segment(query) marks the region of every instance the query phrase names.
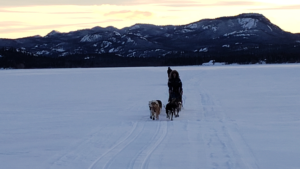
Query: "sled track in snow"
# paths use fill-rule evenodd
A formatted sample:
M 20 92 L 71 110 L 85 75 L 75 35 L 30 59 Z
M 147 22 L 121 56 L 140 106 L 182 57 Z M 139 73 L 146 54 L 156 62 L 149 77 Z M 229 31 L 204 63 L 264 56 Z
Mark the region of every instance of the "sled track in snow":
M 118 156 L 120 154 L 129 146 L 133 144 L 134 141 L 138 140 L 138 138 L 142 136 L 141 133 L 144 133 L 145 129 L 144 130 L 145 126 L 143 123 L 135 123 L 130 133 L 123 139 L 117 143 L 112 147 L 104 153 L 93 162 L 88 169 L 108 169 Z M 139 151 L 131 161 L 126 168 L 135 169 L 148 168 L 149 160 L 152 154 L 157 148 L 165 138 L 168 132 L 167 121 L 157 121 L 157 128 L 153 135 L 149 141 L 145 143 L 144 147 Z
M 152 154 L 157 148 L 165 138 L 167 134 L 168 130 L 167 121 L 161 121 L 160 123 L 159 121 L 159 126 L 156 132 L 155 132 L 156 134 L 152 137 L 151 142 L 150 144 L 142 149 L 138 155 L 138 157 L 133 161 L 135 162 L 128 167 L 131 169 L 143 169 L 148 168 L 149 159 Z
M 143 153 L 149 146 L 148 144 L 146 145 L 142 148 L 143 149 L 139 151 L 131 161 L 127 168 L 128 168 L 132 169 L 138 162 L 140 158 L 140 157 Z M 150 140 L 150 142 L 153 142 L 155 138 L 155 137 L 157 134 L 155 134 L 155 135 L 154 134 Z M 159 126 L 158 126 L 155 132 L 156 133 L 158 133 L 160 128 Z
M 114 158 L 114 157 L 130 144 L 133 141 L 138 137 L 143 130 L 144 129 L 144 125 L 141 127 L 136 127 L 138 126 L 138 122 L 136 122 L 133 127 L 130 133 L 123 139 L 116 144 L 111 148 L 104 153 L 93 162 L 88 169 L 92 169 L 96 167 L 98 168 L 100 168 L 99 166 L 97 167 L 97 165 L 102 159 L 104 162 L 104 164 L 102 168 L 107 168 L 109 164 Z M 104 159 L 107 158 L 109 159 Z M 105 162 L 106 160 L 106 164 Z

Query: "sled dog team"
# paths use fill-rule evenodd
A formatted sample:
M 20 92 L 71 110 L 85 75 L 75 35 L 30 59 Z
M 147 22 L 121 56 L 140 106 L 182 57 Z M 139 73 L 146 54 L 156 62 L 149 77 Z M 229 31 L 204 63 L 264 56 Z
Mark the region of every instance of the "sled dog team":
M 180 79 L 179 74 L 176 70 L 171 70 L 171 68 L 169 66 L 167 71 L 168 75 L 169 97 L 168 102 L 165 107 L 167 118 L 170 118 L 168 119 L 173 120 L 173 116 L 178 117 L 179 117 L 179 112 L 181 111 L 182 105 L 182 96 L 183 92 L 182 87 L 182 83 Z M 159 100 L 151 100 L 153 101 L 149 101 L 150 117 L 153 120 L 158 120 L 162 107 L 162 102 Z

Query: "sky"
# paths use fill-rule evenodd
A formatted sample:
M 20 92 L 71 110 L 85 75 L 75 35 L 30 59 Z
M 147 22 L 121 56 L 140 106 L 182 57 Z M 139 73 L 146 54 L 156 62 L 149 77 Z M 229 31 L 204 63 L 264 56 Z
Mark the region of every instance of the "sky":
M 13 39 L 37 35 L 44 36 L 53 30 L 61 32 L 68 32 L 83 29 L 89 29 L 98 26 L 102 27 L 113 26 L 120 29 L 126 27 L 131 26 L 137 23 L 144 23 L 158 25 L 182 25 L 208 18 L 212 19 L 224 16 L 234 16 L 243 13 L 258 13 L 262 14 L 266 17 L 274 24 L 286 31 L 294 33 L 300 33 L 300 0 L 245 0 L 241 1 L 233 0 L 144 0 L 50 0 L 43 1 L 39 0 L 10 0 L 0 2 L 0 38 L 6 38 Z

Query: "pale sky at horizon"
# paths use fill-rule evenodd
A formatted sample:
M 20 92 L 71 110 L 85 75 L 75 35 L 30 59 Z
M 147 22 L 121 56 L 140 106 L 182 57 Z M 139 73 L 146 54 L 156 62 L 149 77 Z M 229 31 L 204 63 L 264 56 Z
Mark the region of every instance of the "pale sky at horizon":
M 275 0 L 246 0 L 242 1 L 230 0 L 223 1 L 219 0 L 144 0 L 90 0 L 86 1 L 72 0 L 52 0 L 48 2 L 37 0 L 10 0 L 1 2 L 0 9 L 0 38 L 18 38 L 37 35 L 44 36 L 53 30 L 61 32 L 66 32 L 75 31 L 81 29 L 89 29 L 96 26 L 104 27 L 111 26 L 121 28 L 133 25 L 137 23 L 145 23 L 159 25 L 182 25 L 208 18 L 215 18 L 225 16 L 234 16 L 243 13 L 259 13 L 264 15 L 274 24 L 286 31 L 294 33 L 300 33 L 300 0 L 287 0 L 283 1 Z

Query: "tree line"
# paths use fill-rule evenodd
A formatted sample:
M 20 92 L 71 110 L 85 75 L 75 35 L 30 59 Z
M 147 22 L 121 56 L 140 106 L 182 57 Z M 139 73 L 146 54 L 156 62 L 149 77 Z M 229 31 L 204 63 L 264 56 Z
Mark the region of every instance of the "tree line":
M 83 67 L 81 68 L 104 67 L 126 67 L 149 66 L 172 66 L 195 65 L 201 65 L 211 60 L 215 60 L 215 62 L 223 62 L 226 64 L 231 64 L 235 63 L 240 64 L 254 64 L 264 62 L 268 64 L 277 63 L 300 63 L 300 45 L 295 44 L 291 45 L 279 45 L 275 46 L 271 45 L 262 45 L 258 47 L 248 49 L 244 49 L 212 48 L 207 52 L 186 52 L 178 54 L 169 54 L 165 56 L 147 57 L 123 57 L 112 53 L 100 54 L 75 54 L 62 57 L 36 56 L 27 52 L 20 52 L 13 48 L 8 49 L 4 48 L 0 49 L 0 68 L 24 68 L 28 69 L 37 68 L 76 68 Z

